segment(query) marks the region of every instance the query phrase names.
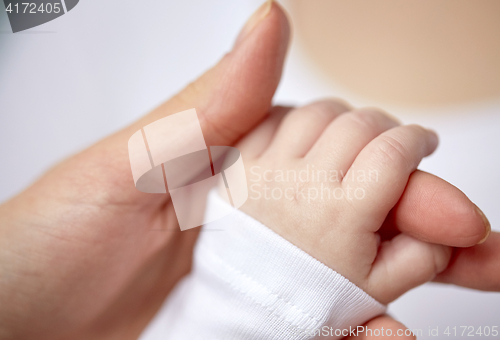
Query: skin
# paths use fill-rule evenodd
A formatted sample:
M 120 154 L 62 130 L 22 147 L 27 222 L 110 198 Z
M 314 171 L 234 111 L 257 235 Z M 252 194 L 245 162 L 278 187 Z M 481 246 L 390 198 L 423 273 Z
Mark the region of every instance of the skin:
M 233 145 L 271 112 L 271 101 L 280 78 L 290 32 L 287 18 L 277 4 L 267 4 L 249 21 L 238 38 L 233 50 L 224 56 L 219 63 L 171 99 L 137 122 L 57 165 L 26 190 L 0 206 L 0 339 L 135 339 L 149 322 L 173 287 L 190 269 L 191 254 L 198 230 L 181 232 L 168 195 L 140 193 L 134 186 L 127 151 L 127 141 L 134 132 L 152 121 L 186 109 L 196 108 L 207 145 Z M 450 212 L 450 207 L 458 206 L 458 213 L 468 217 L 467 222 L 454 224 L 446 244 L 453 246 L 473 245 L 485 236 L 485 226 L 474 205 L 454 187 L 428 174 L 421 173 L 417 177 L 414 172 L 410 177 L 402 198 L 392 212 L 397 217 L 390 222 L 399 230 L 411 230 L 413 237 L 433 241 L 436 232 L 419 223 L 420 217 L 428 212 L 428 221 L 453 220 L 457 211 Z M 477 284 L 499 288 L 500 278 L 485 273 L 479 283 L 467 281 L 463 274 L 472 266 L 487 266 L 500 250 L 498 237 L 493 237 L 483 245 L 493 252 L 481 257 L 460 253 L 439 278 L 446 282 L 463 284 L 473 287 Z M 439 209 L 431 210 L 420 203 L 433 198 L 437 182 L 448 200 L 436 202 Z M 384 317 L 371 321 L 390 325 L 394 320 Z
M 250 197 L 240 209 L 275 231 L 283 237 L 347 278 L 382 303 L 387 304 L 410 289 L 430 280 L 446 268 L 452 252 L 451 247 L 423 242 L 401 233 L 381 242 L 380 230 L 390 211 L 399 200 L 408 182 L 410 174 L 414 172 L 421 159 L 434 151 L 438 141 L 434 132 L 416 125 L 400 126 L 395 119 L 380 111 L 372 109 L 352 109 L 333 100 L 323 100 L 288 112 L 285 116 L 271 117 L 250 133 L 237 146 L 242 154 L 250 187 Z M 294 173 L 298 176 L 280 175 Z M 346 174 L 341 178 L 334 174 Z

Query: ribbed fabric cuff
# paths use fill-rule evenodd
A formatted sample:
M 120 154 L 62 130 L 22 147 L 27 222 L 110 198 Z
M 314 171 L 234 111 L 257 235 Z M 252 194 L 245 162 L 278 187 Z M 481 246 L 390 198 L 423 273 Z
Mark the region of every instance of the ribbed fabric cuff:
M 342 330 L 359 325 L 376 316 L 385 312 L 386 307 L 378 302 L 361 289 L 339 274 L 275 233 L 264 225 L 241 211 L 234 209 L 229 215 L 204 227 L 204 231 L 200 235 L 195 253 L 194 272 L 203 272 L 224 282 L 233 290 L 253 301 L 256 307 L 273 316 L 260 332 L 263 337 L 272 334 L 272 339 L 307 339 L 321 331 L 323 327 Z M 216 213 L 222 210 L 226 211 L 233 208 L 223 201 L 213 189 L 209 194 L 206 214 Z

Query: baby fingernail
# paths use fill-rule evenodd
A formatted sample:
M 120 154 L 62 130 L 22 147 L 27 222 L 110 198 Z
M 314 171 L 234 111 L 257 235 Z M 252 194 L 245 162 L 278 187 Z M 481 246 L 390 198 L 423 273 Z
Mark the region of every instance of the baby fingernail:
M 235 45 L 236 45 L 240 42 L 245 39 L 245 38 L 259 23 L 261 21 L 268 15 L 271 9 L 273 1 L 272 0 L 268 0 L 259 7 L 249 19 L 239 34 L 236 40 Z
M 480 244 L 481 244 L 485 242 L 488 238 L 490 234 L 491 230 L 491 226 L 489 221 L 485 215 L 480 208 L 476 206 L 476 208 L 478 212 L 482 218 L 485 225 L 485 231 L 486 229 L 485 236 L 477 243 Z

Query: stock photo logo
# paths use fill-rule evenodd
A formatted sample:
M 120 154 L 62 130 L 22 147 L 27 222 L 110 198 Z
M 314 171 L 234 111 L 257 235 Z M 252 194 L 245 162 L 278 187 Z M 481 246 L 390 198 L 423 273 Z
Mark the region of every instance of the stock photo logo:
M 79 0 L 56 0 L 50 1 L 32 0 L 28 2 L 25 0 L 4 0 L 5 9 L 9 19 L 12 31 L 14 33 L 32 28 L 53 20 L 65 14 L 74 8 L 78 4 Z
M 181 230 L 193 228 L 219 219 L 229 214 L 236 208 L 241 207 L 248 197 L 248 189 L 244 165 L 239 150 L 233 147 L 225 146 L 213 146 L 207 147 L 195 109 L 190 109 L 165 117 L 147 125 L 133 134 L 128 141 L 129 160 L 135 185 L 138 190 L 145 193 L 169 193 L 176 213 Z M 221 211 L 216 215 L 205 216 L 205 205 L 208 192 L 217 185 L 224 185 L 226 190 L 218 191 L 222 198 L 231 203 L 227 210 Z

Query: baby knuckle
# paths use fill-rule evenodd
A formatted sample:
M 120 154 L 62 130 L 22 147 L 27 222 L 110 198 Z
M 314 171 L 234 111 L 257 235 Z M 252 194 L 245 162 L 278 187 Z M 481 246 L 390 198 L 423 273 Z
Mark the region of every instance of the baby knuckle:
M 363 107 L 355 111 L 362 112 L 364 112 L 373 116 L 395 119 L 394 117 L 393 117 L 388 113 L 384 110 L 376 107 Z
M 347 117 L 351 120 L 357 125 L 361 126 L 363 128 L 370 130 L 376 128 L 377 124 L 377 117 L 380 113 L 375 112 L 377 111 L 367 110 L 362 110 L 364 109 L 357 111 L 353 111 L 353 112 L 347 115 Z
M 409 156 L 409 152 L 406 146 L 401 141 L 394 137 L 390 136 L 382 136 L 376 145 L 375 152 L 378 158 L 385 164 L 389 166 L 393 166 L 405 169 L 411 167 L 412 163 Z
M 419 136 L 419 137 L 424 138 L 428 135 L 428 130 L 420 125 L 416 124 L 411 124 L 406 126 L 413 131 L 412 132 Z
M 333 114 L 338 114 L 349 110 L 348 106 L 339 101 L 331 99 L 326 99 L 324 100 L 316 101 L 304 107 L 308 112 L 319 115 L 326 116 L 330 116 Z

